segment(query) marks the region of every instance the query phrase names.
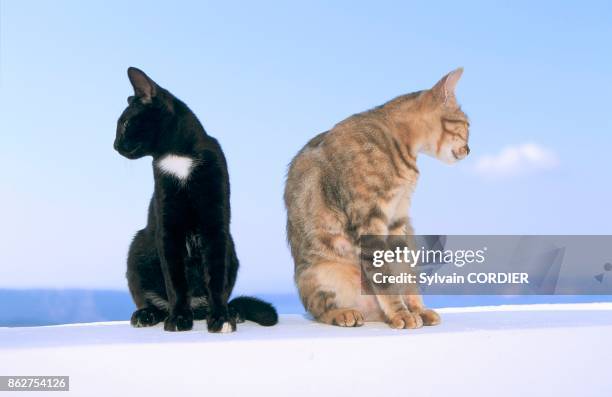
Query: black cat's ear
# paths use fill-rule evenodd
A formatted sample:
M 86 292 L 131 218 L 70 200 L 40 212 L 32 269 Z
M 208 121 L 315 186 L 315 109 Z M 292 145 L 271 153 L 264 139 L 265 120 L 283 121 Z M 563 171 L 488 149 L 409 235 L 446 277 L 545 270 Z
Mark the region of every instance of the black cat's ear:
M 156 95 L 157 91 L 157 87 L 156 83 L 147 76 L 144 72 L 137 68 L 133 67 L 128 67 L 128 76 L 131 83 L 134 89 L 135 95 L 140 98 L 143 103 L 150 103 L 152 99 Z

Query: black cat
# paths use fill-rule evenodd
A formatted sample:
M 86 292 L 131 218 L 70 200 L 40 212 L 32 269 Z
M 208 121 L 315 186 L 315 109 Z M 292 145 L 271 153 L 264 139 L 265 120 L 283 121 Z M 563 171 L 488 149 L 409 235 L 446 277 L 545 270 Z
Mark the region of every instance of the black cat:
M 130 291 L 137 308 L 130 321 L 134 327 L 152 326 L 164 320 L 165 331 L 180 331 L 192 329 L 194 319 L 206 319 L 209 332 L 228 332 L 236 330 L 236 323 L 247 319 L 266 326 L 277 324 L 278 316 L 273 306 L 255 298 L 241 297 L 228 301 L 235 282 L 239 264 L 230 232 L 230 192 L 228 172 L 225 157 L 217 140 L 207 134 L 197 118 L 184 103 L 159 86 L 139 69 L 131 67 L 127 73 L 136 95 L 128 97 L 128 106 L 119 117 L 114 148 L 122 155 L 130 160 L 152 155 L 155 186 L 149 209 L 147 226 L 136 234 L 129 250 L 127 277 Z

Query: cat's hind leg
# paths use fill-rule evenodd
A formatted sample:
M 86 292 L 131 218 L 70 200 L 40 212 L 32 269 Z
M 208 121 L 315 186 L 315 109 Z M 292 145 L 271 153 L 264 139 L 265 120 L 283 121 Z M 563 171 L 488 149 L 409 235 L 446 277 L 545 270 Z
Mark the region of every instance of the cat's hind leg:
M 164 320 L 168 315 L 167 311 L 160 310 L 154 306 L 147 306 L 137 310 L 132 314 L 130 322 L 132 326 L 137 328 L 153 326 L 159 323 Z
M 137 309 L 132 315 L 130 321 L 133 327 L 144 327 L 153 326 L 164 320 L 168 315 L 168 304 L 159 259 L 156 252 L 152 235 L 146 228 L 137 233 L 130 247 L 128 258 L 128 265 L 127 276 L 129 289 Z
M 305 308 L 317 321 L 328 324 L 345 327 L 357 327 L 363 325 L 366 320 L 378 320 L 377 308 L 374 297 L 361 295 L 360 282 L 360 271 L 356 266 L 350 263 L 340 261 L 336 262 L 326 261 L 307 266 L 304 271 L 299 274 L 297 281 L 300 296 Z M 374 305 L 368 306 L 368 301 L 372 301 Z

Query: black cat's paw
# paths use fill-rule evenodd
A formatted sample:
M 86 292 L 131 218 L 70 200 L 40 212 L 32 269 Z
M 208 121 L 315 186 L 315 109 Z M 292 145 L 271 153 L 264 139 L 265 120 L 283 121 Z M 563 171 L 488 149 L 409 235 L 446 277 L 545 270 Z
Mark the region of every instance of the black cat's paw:
M 230 317 L 235 319 L 236 324 L 243 323 L 245 322 L 245 319 L 241 317 L 237 310 L 231 307 L 229 307 L 228 312 L 229 310 L 229 315 Z
M 225 313 L 211 313 L 207 320 L 207 327 L 209 332 L 216 333 L 228 333 L 236 331 L 236 317 L 230 316 L 227 312 Z
M 163 320 L 168 315 L 161 310 L 151 307 L 145 307 L 137 310 L 132 314 L 130 322 L 132 326 L 137 328 L 142 327 L 147 327 L 154 326 Z
M 193 312 L 190 310 L 183 310 L 185 311 L 171 313 L 166 319 L 164 323 L 164 330 L 169 332 L 182 331 L 187 331 L 193 329 Z

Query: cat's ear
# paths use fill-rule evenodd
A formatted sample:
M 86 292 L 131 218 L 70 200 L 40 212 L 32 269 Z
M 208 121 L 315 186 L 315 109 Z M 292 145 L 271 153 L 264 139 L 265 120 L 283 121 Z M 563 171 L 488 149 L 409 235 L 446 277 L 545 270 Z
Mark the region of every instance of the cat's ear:
M 130 81 L 134 89 L 135 95 L 140 98 L 143 103 L 150 103 L 157 93 L 157 86 L 155 82 L 147 76 L 144 72 L 137 68 L 133 67 L 129 67 L 127 72 Z
M 458 82 L 461 77 L 463 72 L 463 68 L 459 67 L 446 75 L 439 81 L 434 85 L 431 91 L 435 99 L 439 102 L 446 105 L 450 101 L 454 101 L 455 97 L 455 89 Z

